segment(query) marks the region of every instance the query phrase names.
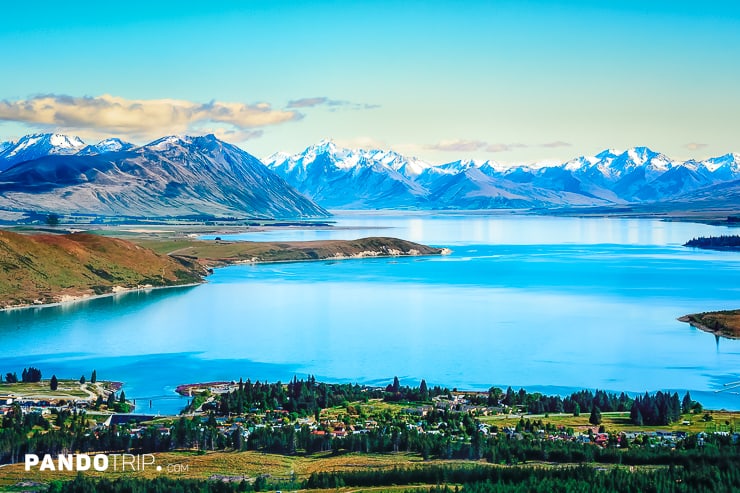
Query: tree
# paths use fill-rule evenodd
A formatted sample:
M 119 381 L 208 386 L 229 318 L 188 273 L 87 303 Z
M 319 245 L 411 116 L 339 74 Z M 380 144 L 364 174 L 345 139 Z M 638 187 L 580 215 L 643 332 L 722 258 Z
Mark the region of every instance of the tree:
M 400 392 L 400 382 L 397 376 L 395 376 L 394 379 L 392 387 L 392 391 L 395 395 L 396 394 Z
M 593 404 L 591 411 L 591 413 L 589 419 L 589 423 L 593 425 L 600 425 L 602 421 L 602 417 L 601 412 L 598 406 L 594 405 Z
M 427 385 L 426 381 L 422 378 L 420 385 L 420 400 L 425 401 L 429 399 L 429 394 Z
M 97 379 L 97 374 L 95 368 L 92 372 L 90 380 L 91 383 L 96 383 Z
M 41 379 L 41 372 L 39 369 L 32 367 L 28 368 L 24 368 L 23 373 L 22 371 L 21 381 L 25 383 L 38 383 Z
M 86 380 L 85 376 L 83 375 L 82 375 L 79 380 L 80 385 L 81 384 L 85 384 Z
M 46 224 L 53 227 L 59 225 L 60 219 L 59 215 L 55 214 L 51 213 L 53 214 L 49 214 L 46 218 Z
M 576 402 L 573 409 L 573 416 L 576 417 L 580 416 L 581 409 L 579 404 Z
M 50 382 L 50 390 L 52 391 L 56 391 L 58 387 L 58 381 L 56 375 L 52 375 Z
M 122 390 L 119 397 L 119 402 L 123 404 L 124 403 L 126 403 L 126 399 L 125 392 Z
M 8 383 L 16 383 L 18 382 L 18 378 L 16 372 L 7 372 L 6 374 L 5 381 Z
M 691 412 L 692 404 L 693 402 L 689 392 L 687 391 L 682 401 L 682 406 L 681 411 L 683 414 L 687 414 Z
M 622 433 L 619 438 L 619 442 L 620 448 L 627 449 L 631 448 L 630 447 L 629 441 L 625 433 Z

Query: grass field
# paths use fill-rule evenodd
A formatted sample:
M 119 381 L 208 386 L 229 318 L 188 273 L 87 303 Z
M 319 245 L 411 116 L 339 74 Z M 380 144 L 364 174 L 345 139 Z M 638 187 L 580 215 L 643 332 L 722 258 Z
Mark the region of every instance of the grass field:
M 681 420 L 670 425 L 662 426 L 637 426 L 630 423 L 629 412 L 602 412 L 602 423 L 607 432 L 615 432 L 640 431 L 644 432 L 657 431 L 684 431 L 694 433 L 710 431 L 723 431 L 731 425 L 735 430 L 740 423 L 740 412 L 714 411 L 706 411 L 712 417 L 712 421 L 703 421 L 704 413 L 683 415 Z M 566 428 L 572 428 L 576 431 L 583 431 L 595 427 L 589 423 L 589 413 L 583 413 L 577 417 L 570 414 L 528 415 L 521 416 L 526 420 L 534 421 L 541 420 L 545 424 L 550 423 L 556 426 L 562 426 Z M 491 425 L 515 427 L 520 419 L 519 415 L 498 415 L 494 416 L 483 416 L 479 418 L 481 422 Z M 685 421 L 691 422 L 687 425 L 682 423 Z
M 57 390 L 51 391 L 49 380 L 45 379 L 35 383 L 26 383 L 22 382 L 14 383 L 0 383 L 0 395 L 5 394 L 10 394 L 21 397 L 40 399 L 51 399 L 88 398 L 89 394 L 83 390 L 78 380 L 72 380 L 62 379 L 58 380 L 58 385 Z M 89 384 L 85 384 L 84 388 L 95 394 L 101 392 L 97 387 Z
M 245 452 L 208 452 L 202 455 L 194 452 L 174 452 L 153 454 L 157 465 L 163 468 L 159 473 L 153 465 L 142 471 L 112 472 L 112 463 L 108 472 L 88 472 L 89 476 L 112 478 L 123 476 L 142 478 L 153 478 L 163 475 L 175 479 L 208 479 L 215 475 L 234 477 L 243 476 L 252 478 L 261 474 L 269 474 L 272 480 L 281 480 L 288 481 L 293 475 L 300 480 L 307 479 L 311 473 L 321 471 L 347 471 L 375 469 L 390 469 L 394 467 L 415 466 L 425 467 L 433 465 L 452 464 L 467 467 L 474 463 L 467 461 L 423 461 L 421 457 L 415 454 L 347 454 L 335 456 L 329 453 L 309 456 L 287 456 L 249 451 Z M 46 482 L 57 479 L 73 479 L 76 473 L 67 471 L 62 472 L 33 470 L 26 473 L 23 463 L 0 467 L 0 489 L 9 487 L 25 481 L 36 482 Z

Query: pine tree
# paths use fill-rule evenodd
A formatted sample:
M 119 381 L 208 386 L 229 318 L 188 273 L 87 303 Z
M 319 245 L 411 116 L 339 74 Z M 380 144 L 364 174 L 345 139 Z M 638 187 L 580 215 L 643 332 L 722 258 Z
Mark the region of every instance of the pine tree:
M 598 406 L 594 405 L 593 404 L 591 411 L 591 413 L 589 419 L 589 423 L 593 425 L 600 425 L 602 421 L 601 411 L 600 410 Z
M 85 384 L 86 380 L 85 376 L 83 375 L 82 375 L 79 380 L 80 385 L 81 384 Z
M 689 392 L 687 391 L 682 401 L 682 412 L 683 414 L 687 414 L 691 412 L 691 410 L 693 402 Z
M 422 401 L 425 401 L 429 399 L 429 394 L 427 385 L 426 381 L 422 378 L 420 385 L 420 397 Z
M 58 381 L 56 375 L 52 375 L 50 382 L 50 390 L 52 391 L 56 391 L 58 387 Z
M 92 372 L 90 380 L 91 383 L 95 384 L 97 381 L 97 374 L 95 368 Z

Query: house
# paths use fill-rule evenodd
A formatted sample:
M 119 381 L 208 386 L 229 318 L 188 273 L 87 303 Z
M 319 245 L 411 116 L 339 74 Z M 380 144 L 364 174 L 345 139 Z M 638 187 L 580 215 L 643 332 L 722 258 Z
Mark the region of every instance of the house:
M 598 433 L 594 435 L 594 443 L 601 446 L 605 446 L 608 444 L 609 436 L 607 433 Z

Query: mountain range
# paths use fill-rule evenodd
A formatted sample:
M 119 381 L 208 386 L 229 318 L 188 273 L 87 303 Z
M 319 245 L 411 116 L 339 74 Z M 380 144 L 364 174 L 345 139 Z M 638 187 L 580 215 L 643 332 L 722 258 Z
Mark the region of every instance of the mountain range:
M 212 135 L 196 137 L 165 137 L 140 147 L 117 139 L 108 139 L 93 145 L 85 145 L 80 138 L 56 134 L 36 134 L 22 137 L 17 143 L 0 143 L 0 209 L 15 214 L 34 213 L 79 214 L 112 217 L 124 216 L 140 218 L 227 217 L 260 217 L 277 218 L 327 216 L 328 212 L 298 192 L 266 167 L 255 157 L 237 147 L 219 140 Z
M 224 142 L 211 135 L 196 137 L 168 136 L 140 147 L 113 137 L 88 146 L 80 138 L 56 134 L 32 134 L 13 142 L 0 143 L 0 210 L 21 217 L 27 213 L 80 214 L 98 216 L 123 216 L 139 218 L 244 217 L 281 218 L 327 216 L 327 209 L 551 209 L 581 207 L 634 206 L 693 209 L 737 209 L 740 202 L 740 155 L 734 153 L 699 161 L 677 161 L 643 146 L 622 151 L 606 150 L 593 156 L 582 156 L 560 164 L 507 166 L 492 161 L 462 160 L 436 165 L 389 150 L 345 149 L 326 139 L 296 154 L 276 153 L 262 161 L 236 146 Z
M 678 161 L 645 147 L 635 147 L 622 152 L 606 150 L 594 156 L 579 157 L 557 165 L 505 166 L 492 161 L 459 160 L 440 165 L 433 165 L 415 158 L 407 158 L 393 151 L 344 149 L 329 141 L 322 141 L 297 154 L 275 153 L 264 160 L 266 166 L 282 177 L 299 191 L 325 207 L 339 209 L 412 208 L 433 209 L 554 208 L 561 207 L 667 203 L 702 206 L 738 206 L 740 194 L 740 154 L 729 154 L 701 161 Z

